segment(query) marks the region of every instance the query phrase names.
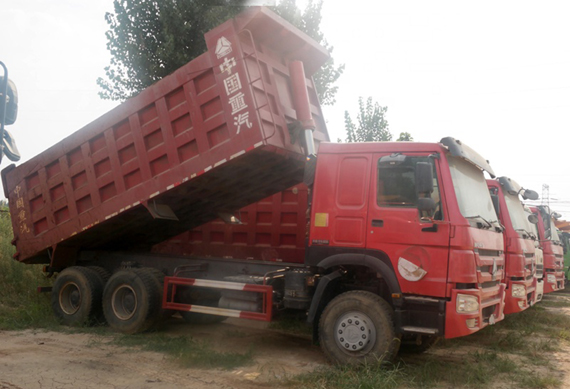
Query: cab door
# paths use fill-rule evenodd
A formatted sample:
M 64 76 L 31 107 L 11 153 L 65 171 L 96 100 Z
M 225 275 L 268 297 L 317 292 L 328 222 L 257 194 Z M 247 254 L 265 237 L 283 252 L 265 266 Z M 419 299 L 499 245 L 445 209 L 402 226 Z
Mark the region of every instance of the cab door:
M 373 160 L 367 224 L 368 230 L 366 245 L 367 250 L 384 252 L 388 255 L 393 265 L 403 293 L 445 297 L 449 253 L 450 227 L 445 208 L 445 200 L 442 196 L 441 177 L 438 159 L 425 154 L 374 154 Z M 418 162 L 431 163 L 433 173 L 433 192 L 421 194 L 416 193 L 416 166 Z M 435 209 L 429 212 L 418 210 L 418 197 L 427 197 L 434 199 Z

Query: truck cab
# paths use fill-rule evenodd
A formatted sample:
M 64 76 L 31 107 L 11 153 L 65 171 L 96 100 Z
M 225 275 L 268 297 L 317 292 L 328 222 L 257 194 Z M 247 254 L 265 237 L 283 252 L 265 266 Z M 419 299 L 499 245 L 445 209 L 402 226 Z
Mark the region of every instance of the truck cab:
M 564 266 L 563 247 L 553 222 L 552 217 L 553 214 L 548 206 L 544 205 L 529 208 L 538 218 L 537 226 L 539 235 L 539 239 L 543 253 L 544 259 L 544 293 L 547 294 L 564 288 Z
M 343 271 L 343 278 L 351 281 L 341 286 L 346 290 L 353 288 L 373 290 L 393 307 L 396 331 L 402 336 L 402 346 L 409 338 L 419 344 L 434 337 L 453 338 L 470 334 L 503 319 L 505 285 L 503 281 L 505 261 L 502 228 L 495 214 L 483 171 L 493 174 L 488 162 L 467 146 L 452 138 L 443 138 L 440 143 L 414 143 L 408 142 L 344 144 L 322 144 L 319 153 L 315 180 L 309 240 L 306 264 L 324 269 Z
M 537 200 L 538 196 L 536 192 L 524 189 L 513 180 L 507 177 L 501 177 L 495 180 L 486 180 L 490 192 L 495 201 L 497 214 L 501 223 L 505 227 L 504 236 L 505 258 L 506 262 L 505 273 L 506 294 L 505 299 L 505 314 L 520 312 L 526 309 L 536 301 L 536 284 L 535 280 L 536 266 L 535 247 L 536 235 L 532 233 L 529 217 L 525 212 L 518 194 L 522 194 L 523 199 Z M 532 220 L 536 221 L 536 216 L 529 216 Z

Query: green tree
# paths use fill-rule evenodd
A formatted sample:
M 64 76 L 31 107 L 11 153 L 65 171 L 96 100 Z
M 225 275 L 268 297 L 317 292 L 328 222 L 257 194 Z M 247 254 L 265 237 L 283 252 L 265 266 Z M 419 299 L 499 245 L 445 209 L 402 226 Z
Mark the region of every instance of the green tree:
M 413 141 L 413 138 L 410 133 L 406 132 L 402 132 L 401 134 L 400 132 L 399 139 L 398 137 L 397 141 Z
M 105 77 L 98 78 L 97 82 L 101 89 L 99 94 L 102 99 L 124 100 L 135 95 L 207 50 L 203 37 L 204 33 L 237 14 L 245 9 L 246 0 L 114 0 L 114 12 L 108 12 L 105 17 L 110 29 L 106 32 L 107 47 L 111 54 L 110 66 L 105 67 Z M 302 12 L 296 7 L 295 0 L 281 0 L 273 10 L 327 48 L 332 51 L 320 30 L 322 0 L 310 0 L 306 9 Z M 333 104 L 337 88 L 333 85 L 343 72 L 344 66 L 335 66 L 332 57 L 323 68 L 313 77 L 322 104 Z
M 377 102 L 373 102 L 372 97 L 368 97 L 365 104 L 362 97 L 359 97 L 359 112 L 357 117 L 358 125 L 355 125 L 348 111 L 345 111 L 345 129 L 347 133 L 346 142 L 367 142 L 390 141 L 394 138 L 388 128 L 388 123 L 385 117 L 388 108 L 380 106 Z M 402 132 L 396 141 L 413 141 L 411 134 L 407 132 Z M 343 141 L 339 138 L 338 143 Z
M 372 97 L 367 98 L 366 104 L 361 96 L 359 99 L 359 112 L 357 118 L 358 126 L 355 125 L 348 111 L 345 111 L 345 127 L 347 134 L 346 142 L 361 142 L 388 141 L 392 140 L 392 135 L 388 128 L 388 123 L 385 117 L 388 108 L 380 106 L 377 102 L 373 102 Z

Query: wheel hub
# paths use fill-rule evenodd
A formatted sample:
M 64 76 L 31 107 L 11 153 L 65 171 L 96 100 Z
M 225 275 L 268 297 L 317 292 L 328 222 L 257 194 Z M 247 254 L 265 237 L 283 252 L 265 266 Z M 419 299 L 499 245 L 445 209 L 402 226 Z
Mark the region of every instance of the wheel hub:
M 77 284 L 71 282 L 67 282 L 61 289 L 59 295 L 59 304 L 64 313 L 68 315 L 72 315 L 76 313 L 79 309 L 81 305 L 81 292 Z
M 348 351 L 362 351 L 373 339 L 373 329 L 369 323 L 370 321 L 366 316 L 356 312 L 352 312 L 341 316 L 337 322 L 336 331 L 336 341 L 342 348 Z
M 119 319 L 124 321 L 132 318 L 135 313 L 138 304 L 136 294 L 132 287 L 126 284 L 122 285 L 114 291 L 111 301 L 112 308 L 114 313 Z

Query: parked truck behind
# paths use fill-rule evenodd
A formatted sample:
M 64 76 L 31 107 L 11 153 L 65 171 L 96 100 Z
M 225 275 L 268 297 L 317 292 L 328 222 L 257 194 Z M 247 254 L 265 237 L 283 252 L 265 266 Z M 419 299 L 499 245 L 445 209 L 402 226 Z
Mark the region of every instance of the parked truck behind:
M 265 8 L 252 8 L 205 34 L 208 52 L 27 162 L 4 169 L 1 175 L 11 211 L 17 260 L 26 263 L 45 263 L 47 275 L 58 273 L 51 294 L 54 313 L 65 324 L 83 323 L 103 315 L 111 328 L 124 333 L 137 333 L 152 327 L 168 310 L 177 310 L 189 317 L 228 316 L 270 321 L 280 309 L 305 312 L 326 355 L 333 363 L 348 364 L 394 358 L 401 344 L 424 349 L 436 338 L 466 336 L 502 319 L 505 288 L 502 226 L 496 219 L 483 171 L 495 176 L 488 162 L 462 142 L 448 137 L 436 143 L 390 142 L 350 144 L 330 144 L 312 80 L 308 78 L 327 60 L 327 53 L 314 41 Z M 252 260 L 205 255 L 191 258 L 150 252 L 152 246 L 219 217 L 234 222 L 238 209 L 305 181 L 311 191 L 309 236 L 302 263 Z
M 544 273 L 543 277 L 544 283 L 544 293 L 547 294 L 564 288 L 564 261 L 562 244 L 556 230 L 553 220 L 553 213 L 548 205 L 538 205 L 540 206 L 530 207 L 531 211 L 538 217 L 537 230 L 538 228 L 539 237 L 544 259 Z
M 509 314 L 523 311 L 536 302 L 537 282 L 535 278 L 537 267 L 535 251 L 535 242 L 538 238 L 532 232 L 531 222 L 537 223 L 536 216 L 527 215 L 521 202 L 519 195 L 525 200 L 538 200 L 538 192 L 523 188 L 513 180 L 504 176 L 494 180 L 488 180 L 487 182 L 491 195 L 495 201 L 497 214 L 501 223 L 505 228 L 504 232 L 505 270 L 505 278 L 506 288 L 504 313 Z

